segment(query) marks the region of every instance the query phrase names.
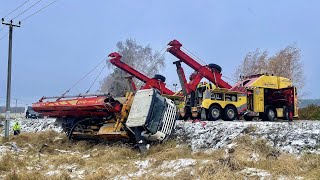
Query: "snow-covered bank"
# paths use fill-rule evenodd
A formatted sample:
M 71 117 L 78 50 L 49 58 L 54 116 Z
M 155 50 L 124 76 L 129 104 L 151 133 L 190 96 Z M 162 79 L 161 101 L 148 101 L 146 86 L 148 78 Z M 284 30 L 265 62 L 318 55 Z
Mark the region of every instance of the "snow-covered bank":
M 57 132 L 61 132 L 62 130 L 62 128 L 58 126 L 55 125 L 55 118 L 37 119 L 23 119 L 19 118 L 19 119 L 10 120 L 10 133 L 12 133 L 12 128 L 15 122 L 19 122 L 19 123 L 21 126 L 21 132 L 32 132 L 34 133 L 42 131 L 53 130 Z M 1 135 L 2 137 L 4 132 L 1 133 Z
M 223 121 L 209 122 L 211 121 L 203 122 L 197 122 L 197 123 L 178 121 L 175 135 L 178 139 L 190 145 L 193 150 L 208 149 L 216 149 L 225 147 L 232 142 L 235 138 L 247 135 L 253 138 L 263 138 L 268 140 L 270 144 L 286 152 L 298 154 L 304 151 L 315 153 L 320 153 L 320 121 L 295 121 L 290 123 L 288 122 L 227 122 Z
M 213 122 L 209 121 L 193 123 L 191 122 L 178 121 L 175 132 L 175 136 L 180 142 L 187 143 L 194 150 L 212 150 L 226 147 L 228 145 L 235 139 L 242 136 L 247 135 L 255 139 L 259 138 L 263 138 L 269 141 L 270 145 L 276 147 L 282 151 L 297 154 L 301 153 L 302 151 L 320 154 L 320 121 L 305 121 L 283 122 L 255 122 L 237 121 L 233 122 L 219 121 Z M 10 128 L 17 121 L 21 124 L 22 132 L 37 132 L 51 130 L 58 132 L 62 132 L 61 127 L 55 125 L 55 118 L 48 118 L 46 119 L 26 119 L 12 120 Z

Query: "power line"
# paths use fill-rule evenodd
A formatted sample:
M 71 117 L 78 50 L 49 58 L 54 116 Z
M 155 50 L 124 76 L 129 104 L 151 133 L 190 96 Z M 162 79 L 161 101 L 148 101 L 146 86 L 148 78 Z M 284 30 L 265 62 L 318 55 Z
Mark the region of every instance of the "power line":
M 38 13 L 44 9 L 50 6 L 56 2 L 58 0 L 56 0 L 47 5 L 35 12 L 23 19 L 20 21 L 24 21 L 29 18 Z
M 0 30 L 0 33 L 5 27 L 4 25 Z
M 6 37 L 9 33 L 8 31 L 5 35 L 0 38 L 0 41 Z
M 26 9 L 22 12 L 16 16 L 11 20 L 13 20 L 20 16 L 36 5 L 43 0 L 40 0 L 38 1 L 32 5 L 30 7 Z
M 17 10 L 29 1 L 31 0 L 26 0 L 26 1 L 16 8 L 9 13 L 5 16 L 2 18 L 6 18 L 7 17 Z M 0 31 L 1 31 L 1 30 L 0 29 Z

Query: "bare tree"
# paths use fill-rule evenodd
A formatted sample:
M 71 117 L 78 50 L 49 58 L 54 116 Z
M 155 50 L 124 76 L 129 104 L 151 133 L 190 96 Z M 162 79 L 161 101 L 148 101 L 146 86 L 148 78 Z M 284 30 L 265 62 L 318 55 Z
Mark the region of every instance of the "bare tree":
M 160 69 L 164 68 L 165 64 L 165 60 L 163 56 L 159 52 L 155 51 L 148 45 L 146 46 L 138 45 L 136 41 L 132 39 L 128 39 L 122 43 L 121 41 L 117 43 L 118 52 L 122 55 L 121 61 L 131 66 L 137 70 L 151 77 L 155 75 Z M 108 92 L 116 96 L 123 96 L 130 88 L 126 78 L 128 74 L 120 69 L 115 67 L 107 60 L 107 64 L 110 69 L 114 69 L 114 72 L 106 76 L 100 83 L 100 92 Z M 143 84 L 136 80 L 134 81 L 139 87 Z
M 292 80 L 293 84 L 299 89 L 303 88 L 304 84 L 304 72 L 303 65 L 301 61 L 301 50 L 293 45 L 290 45 L 282 49 L 272 56 L 269 56 L 269 53 L 266 51 L 261 52 L 259 49 L 256 50 L 247 54 L 241 64 L 237 69 L 235 74 L 237 78 L 241 75 L 247 76 L 250 75 L 262 73 L 267 73 L 288 78 Z

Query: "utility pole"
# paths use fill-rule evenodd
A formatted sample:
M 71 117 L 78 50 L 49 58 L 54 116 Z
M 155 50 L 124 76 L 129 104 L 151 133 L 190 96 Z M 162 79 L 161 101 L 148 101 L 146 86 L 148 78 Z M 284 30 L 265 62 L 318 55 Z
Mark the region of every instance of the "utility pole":
M 14 25 L 12 20 L 8 23 L 4 22 L 4 18 L 2 18 L 2 24 L 5 25 L 9 26 L 9 42 L 8 59 L 8 63 L 7 82 L 7 88 L 6 101 L 6 105 L 5 124 L 5 138 L 8 139 L 9 137 L 9 133 L 10 115 L 10 107 L 11 89 L 11 75 L 12 57 L 12 37 L 13 27 L 20 27 L 21 23 L 20 20 L 17 26 L 15 23 Z

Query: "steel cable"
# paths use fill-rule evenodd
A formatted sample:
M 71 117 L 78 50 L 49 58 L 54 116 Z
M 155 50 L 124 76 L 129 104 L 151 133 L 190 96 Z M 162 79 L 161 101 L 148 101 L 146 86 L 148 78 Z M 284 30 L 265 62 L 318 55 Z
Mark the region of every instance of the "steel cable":
M 187 54 L 193 56 L 194 59 L 200 61 L 199 63 L 201 64 L 200 62 L 204 63 L 206 66 L 206 62 L 202 60 L 190 51 L 184 47 L 181 47 L 190 54 Z M 202 65 L 203 65 L 204 64 L 202 64 Z
M 107 65 L 106 63 L 99 73 L 89 88 L 86 92 L 85 94 L 89 93 L 89 92 L 96 81 L 106 67 Z
M 62 95 L 63 98 L 69 91 L 70 93 L 70 90 L 76 86 L 78 84 L 86 77 L 90 74 L 100 65 L 109 57 L 104 58 L 98 65 L 97 65 L 84 76 L 79 80 L 70 88 L 64 93 Z

